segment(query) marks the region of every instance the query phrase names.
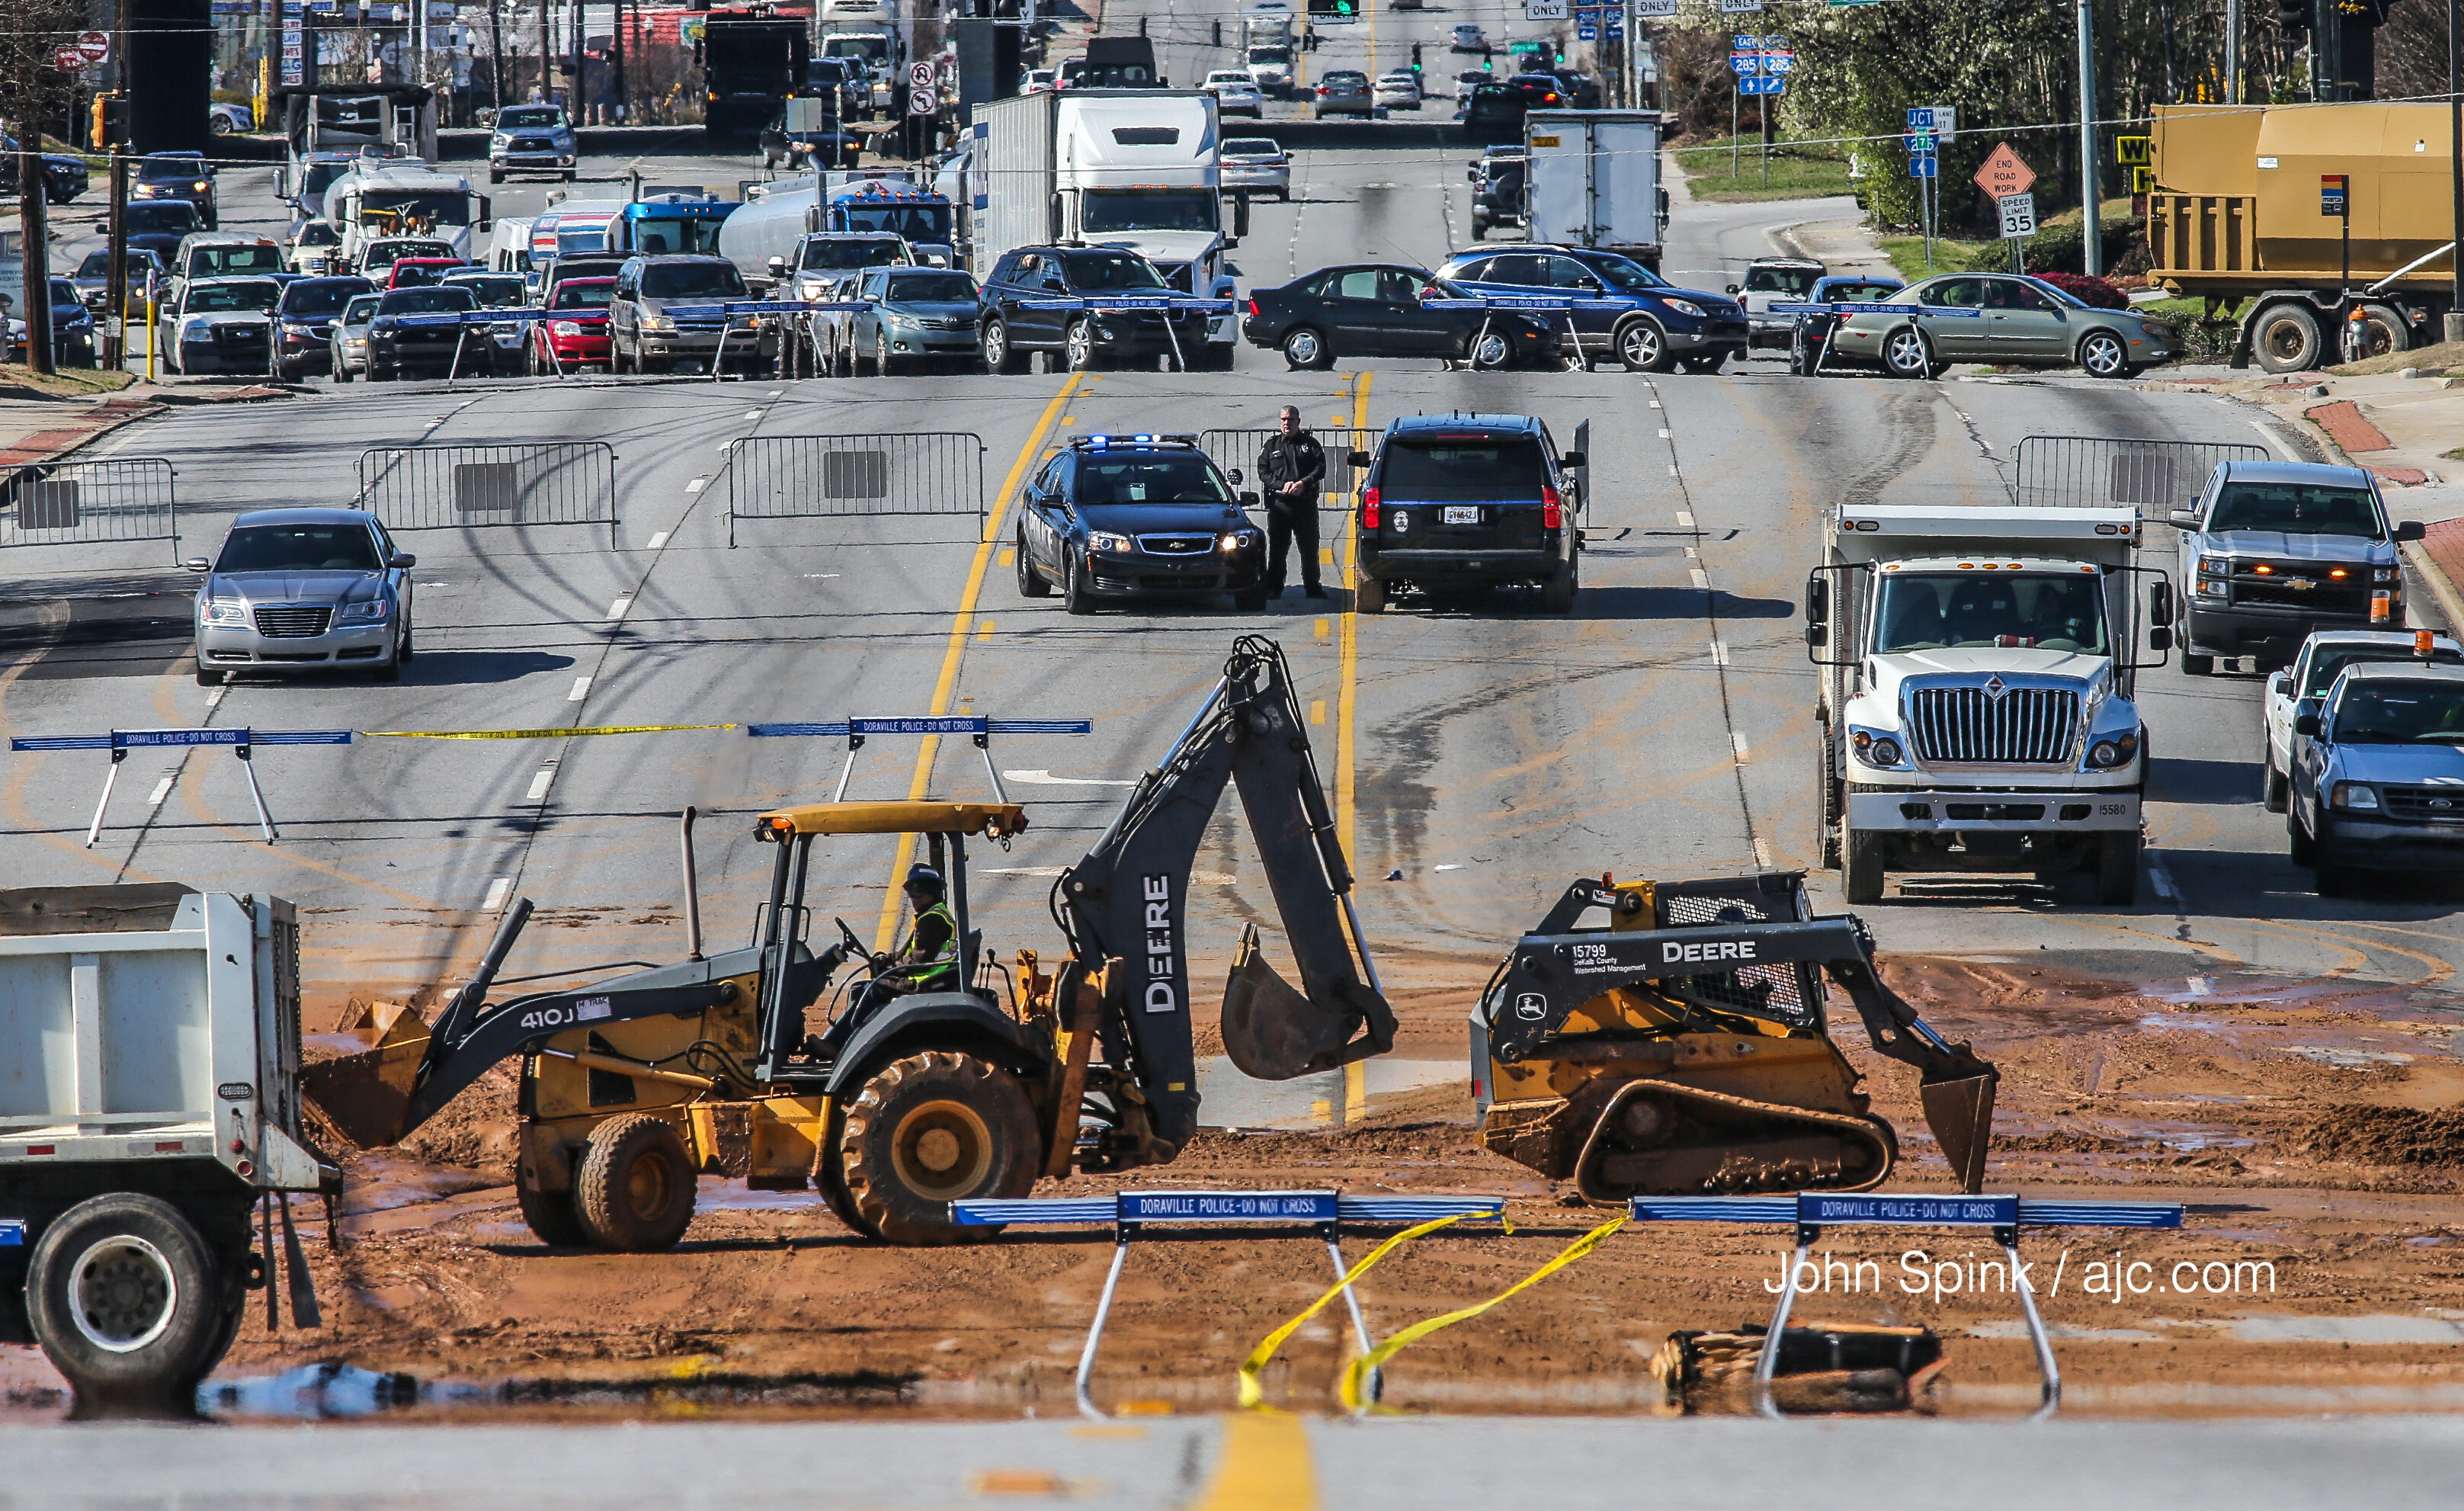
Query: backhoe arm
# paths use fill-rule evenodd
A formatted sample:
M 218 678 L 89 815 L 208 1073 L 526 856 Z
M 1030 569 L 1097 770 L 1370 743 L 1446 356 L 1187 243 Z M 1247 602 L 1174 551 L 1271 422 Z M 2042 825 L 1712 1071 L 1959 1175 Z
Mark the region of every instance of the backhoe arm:
M 1331 1069 L 1391 1049 L 1396 1024 L 1376 983 L 1349 897 L 1353 882 L 1314 767 L 1302 713 L 1281 652 L 1270 640 L 1243 636 L 1237 644 L 1223 678 L 1160 766 L 1145 775 L 1101 840 L 1059 882 L 1055 895 L 1077 959 L 1090 967 L 1109 961 L 1105 1041 L 1116 1051 L 1126 1046 L 1160 1141 L 1177 1148 L 1195 1128 L 1198 1102 L 1185 933 L 1188 878 L 1227 780 L 1237 786 L 1302 983 L 1299 991 L 1282 982 L 1255 952 L 1254 930 L 1245 935 L 1222 1011 L 1225 1050 L 1245 1074 L 1278 1080 Z

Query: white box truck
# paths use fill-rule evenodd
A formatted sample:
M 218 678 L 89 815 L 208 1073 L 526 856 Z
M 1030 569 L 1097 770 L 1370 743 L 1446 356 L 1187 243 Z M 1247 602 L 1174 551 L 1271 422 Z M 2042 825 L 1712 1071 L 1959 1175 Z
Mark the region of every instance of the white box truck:
M 1529 241 L 1578 246 L 1619 253 L 1657 272 L 1661 262 L 1667 199 L 1660 174 L 1661 114 L 1653 110 L 1532 110 L 1524 119 L 1529 162 L 1525 177 L 1525 224 Z
M 1148 258 L 1173 288 L 1199 298 L 1231 298 L 1236 285 L 1224 258 L 1244 227 L 1245 198 L 1237 199 L 1229 235 L 1219 184 L 1220 136 L 1216 98 L 1203 91 L 1072 89 L 985 102 L 974 107 L 972 129 L 978 140 L 970 161 L 971 270 L 981 280 L 1005 254 L 1019 247 L 1070 242 L 1126 247 Z M 1192 359 L 1192 367 L 1228 369 L 1239 337 L 1234 314 L 1209 318 L 1206 351 Z
M 2136 670 L 2164 664 L 2171 643 L 2172 593 L 2164 573 L 2134 563 L 2142 526 L 2131 507 L 1841 505 L 1826 521 L 1826 556 L 1807 586 L 1809 656 L 1827 673 L 1818 682 L 1819 816 L 1824 864 L 1841 868 L 1847 902 L 1879 901 L 1887 873 L 2027 873 L 2046 880 L 2078 868 L 2092 871 L 2100 902 L 2123 905 L 2136 900 L 2148 736 L 2133 699 Z M 2137 581 L 2147 577 L 2145 656 L 2138 655 Z
M 288 1268 L 294 1317 L 315 1326 L 317 1307 L 285 1198 L 278 1198 L 287 1266 L 275 1262 L 269 1205 L 265 1253 L 252 1244 L 252 1212 L 269 1192 L 341 1192 L 341 1171 L 317 1155 L 300 1123 L 297 931 L 293 905 L 278 899 L 201 893 L 175 883 L 0 890 L 0 1341 L 38 1343 L 91 1411 L 183 1409 L 237 1332 L 248 1294 Z

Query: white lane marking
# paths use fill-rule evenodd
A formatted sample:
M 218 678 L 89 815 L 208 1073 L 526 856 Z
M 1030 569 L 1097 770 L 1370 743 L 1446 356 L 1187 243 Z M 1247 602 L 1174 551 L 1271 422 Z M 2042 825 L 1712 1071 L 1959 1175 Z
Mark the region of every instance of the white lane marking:
M 1659 431 L 1659 438 L 1666 439 L 1671 438 L 1672 433 L 1668 428 L 1663 428 Z
M 757 419 L 760 417 L 764 411 L 759 409 L 755 409 L 747 411 L 746 419 Z
M 1687 546 L 1683 548 L 1684 558 L 1690 561 L 1700 561 L 1698 548 L 1691 546 Z
M 2148 870 L 2154 888 L 2160 897 L 2168 901 L 2179 903 L 2181 899 L 2176 883 L 2162 858 L 2151 857 L 2148 861 Z
M 172 790 L 176 778 L 171 775 L 165 775 L 147 797 L 148 807 L 159 807 Z
M 701 492 L 707 485 L 711 478 L 705 475 L 692 479 L 686 484 L 685 491 L 690 494 Z
M 1690 511 L 1677 511 L 1676 518 L 1679 524 L 1682 528 L 1690 530 L 1696 528 L 1695 517 Z
M 784 389 L 767 390 L 767 397 L 775 399 L 783 395 Z
M 504 906 L 513 884 L 511 877 L 499 877 L 492 879 L 482 905 L 482 911 L 498 911 Z
M 825 580 L 840 577 L 840 573 L 809 573 L 801 575 L 805 580 Z
M 1736 761 L 1741 765 L 1751 759 L 1748 740 L 1741 732 L 1732 732 L 1731 740 Z
M 206 701 L 209 710 L 218 707 L 228 691 L 228 684 L 214 686 L 209 693 Z
M 585 700 L 593 679 L 591 676 L 583 676 L 575 678 L 568 696 L 568 701 L 580 702 Z
M 1434 869 L 1438 872 L 1448 872 L 1465 869 L 1464 865 L 1449 863 L 1437 865 Z
M 1715 638 L 1709 641 L 1710 656 L 1715 666 L 1725 667 L 1728 665 L 1728 650 L 1723 642 Z
M 547 795 L 556 774 L 556 764 L 552 760 L 536 773 L 523 800 L 528 803 L 539 803 Z
M 653 534 L 648 544 L 648 548 L 652 551 L 660 550 L 666 544 L 670 538 L 670 531 L 661 531 Z
M 1757 866 L 1768 869 L 1773 864 L 1766 842 L 1758 837 L 1753 843 L 1753 851 Z
M 988 868 L 981 870 L 979 874 L 992 876 L 1057 877 L 1063 874 L 1065 868 L 1057 866 L 1045 867 Z
M 1692 587 L 1698 589 L 1707 590 L 1709 587 L 1706 573 L 1702 569 L 1698 567 L 1689 570 L 1689 576 Z
M 1679 469 L 1676 464 L 1672 463 L 1668 465 L 1668 475 L 1672 477 L 1680 476 Z
M 620 621 L 624 618 L 633 599 L 634 594 L 627 593 L 619 596 L 613 601 L 605 617 L 608 622 Z
M 2211 995 L 2213 989 L 2213 982 L 2211 978 L 2204 976 L 2193 976 L 2186 978 L 2186 984 L 2189 994 L 2196 997 L 2203 997 Z
M 1653 409 L 1662 409 L 1661 402 L 1656 399 L 1649 401 L 1649 407 Z
M 1007 770 L 1002 773 L 1004 780 L 1027 785 L 1086 786 L 1115 788 L 1131 788 L 1136 786 L 1136 781 L 1129 780 L 1072 778 L 1055 776 L 1046 769 L 1030 769 L 1026 770 Z

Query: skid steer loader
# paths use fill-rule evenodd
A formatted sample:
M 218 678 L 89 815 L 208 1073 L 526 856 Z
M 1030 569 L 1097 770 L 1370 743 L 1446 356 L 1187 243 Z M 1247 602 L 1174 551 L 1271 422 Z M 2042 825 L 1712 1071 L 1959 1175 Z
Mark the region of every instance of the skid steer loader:
M 470 979 L 431 1024 L 394 1009 L 349 1026 L 356 1049 L 303 1073 L 304 1094 L 362 1148 L 398 1143 L 498 1061 L 521 1057 L 517 1188 L 525 1220 L 546 1243 L 644 1252 L 673 1245 L 691 1219 L 697 1173 L 737 1173 L 759 1189 L 819 1188 L 850 1227 L 898 1244 L 956 1243 L 988 1234 L 951 1223 L 953 1199 L 1024 1195 L 1039 1178 L 1169 1163 L 1196 1129 L 1199 1106 L 1184 922 L 1190 867 L 1227 781 L 1237 784 L 1303 985 L 1286 984 L 1244 935 L 1221 1012 L 1226 1053 L 1244 1074 L 1278 1080 L 1328 1070 L 1391 1049 L 1395 1029 L 1348 896 L 1353 880 L 1341 853 L 1283 656 L 1271 641 L 1242 637 L 1219 684 L 1161 765 L 1145 775 L 1098 843 L 1056 882 L 1052 907 L 1069 949 L 1050 973 L 1032 950 L 1018 951 L 1014 972 L 995 963 L 969 919 L 966 840 L 1010 841 L 1028 822 L 1015 804 L 836 801 L 760 813 L 755 834 L 778 850 L 747 946 L 703 955 L 686 835 L 689 960 L 572 988 L 487 1000 L 532 908 L 517 900 Z M 810 1011 L 891 967 L 808 899 L 832 837 L 920 834 L 946 881 L 961 954 L 959 989 L 895 995 L 837 1046 L 811 1033 Z M 807 943 L 819 919 L 837 932 L 818 952 Z
M 1812 916 L 1799 872 L 1665 883 L 1578 879 L 1497 969 L 1471 1018 L 1471 1065 L 1484 1145 L 1553 1179 L 1571 1179 L 1586 1200 L 1617 1204 L 1636 1194 L 1686 1195 L 1875 1188 L 1889 1176 L 1898 1157 L 1896 1134 L 1858 1088 L 1861 1078 L 1829 1037 L 1823 976 L 1848 993 L 1877 1052 L 1919 1068 L 1924 1114 L 1963 1191 L 1980 1190 L 1998 1074 L 1965 1043 L 1947 1043 L 1876 976 L 1871 940 L 1858 918 Z M 1595 908 L 1608 913 L 1607 926 L 1577 926 Z

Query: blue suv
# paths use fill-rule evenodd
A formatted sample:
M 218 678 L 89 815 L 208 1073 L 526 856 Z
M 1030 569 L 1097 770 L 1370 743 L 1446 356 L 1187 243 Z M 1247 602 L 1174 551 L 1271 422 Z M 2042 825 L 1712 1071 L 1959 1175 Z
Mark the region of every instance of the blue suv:
M 1730 354 L 1745 357 L 1750 329 L 1741 303 L 1727 296 L 1677 288 L 1631 258 L 1613 253 L 1560 245 L 1529 244 L 1507 247 L 1484 247 L 1453 255 L 1438 271 L 1439 277 L 1476 295 L 1505 297 L 1571 297 L 1588 303 L 1570 312 L 1574 335 L 1566 334 L 1567 315 L 1554 316 L 1565 354 L 1586 368 L 1605 357 L 1620 361 L 1630 371 L 1661 372 L 1678 364 L 1690 373 L 1715 373 Z

